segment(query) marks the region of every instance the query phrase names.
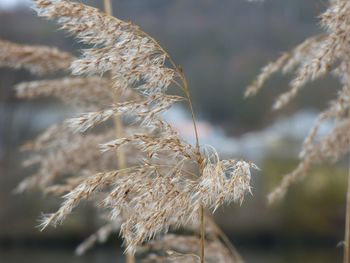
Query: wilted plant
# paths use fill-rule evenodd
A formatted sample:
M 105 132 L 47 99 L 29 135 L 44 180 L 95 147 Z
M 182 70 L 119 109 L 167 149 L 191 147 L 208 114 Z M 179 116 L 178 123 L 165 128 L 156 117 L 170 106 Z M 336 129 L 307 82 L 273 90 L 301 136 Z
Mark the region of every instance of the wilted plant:
M 39 152 L 28 163 L 41 163 L 39 173 L 19 184 L 19 192 L 38 184 L 47 192 L 66 193 L 64 202 L 57 212 L 44 217 L 41 224 L 42 229 L 61 223 L 82 200 L 89 199 L 100 206 L 109 210 L 109 217 L 113 224 L 120 222 L 121 233 L 129 253 L 134 253 L 138 247 L 158 235 L 168 232 L 169 228 L 191 225 L 200 225 L 201 233 L 200 252 L 200 261 L 204 262 L 204 255 L 206 232 L 204 208 L 215 209 L 225 203 L 242 202 L 245 194 L 251 191 L 250 182 L 250 168 L 258 168 L 252 163 L 233 160 L 220 160 L 215 149 L 200 145 L 188 83 L 183 70 L 155 40 L 137 26 L 102 13 L 96 9 L 82 4 L 66 0 L 35 0 L 35 9 L 40 16 L 55 20 L 81 42 L 91 47 L 82 50 L 82 57 L 73 60 L 70 67 L 73 73 L 82 77 L 66 78 L 58 80 L 27 83 L 17 86 L 18 94 L 23 97 L 56 96 L 66 102 L 83 109 L 93 110 L 51 128 L 25 148 Z M 196 144 L 192 145 L 182 139 L 180 135 L 162 117 L 162 113 L 178 102 L 187 102 L 192 115 Z M 124 137 L 115 138 L 107 121 L 119 115 L 127 127 L 124 132 Z M 125 151 L 126 157 L 125 168 L 115 164 L 113 151 L 122 147 Z M 55 178 L 73 173 L 79 175 L 68 179 L 67 183 L 59 185 L 54 183 Z M 182 96 L 166 94 L 170 87 L 182 92 Z M 99 143 L 103 158 L 96 157 L 101 153 L 95 148 Z M 109 232 L 118 227 L 114 225 L 105 229 Z M 76 133 L 90 131 L 86 136 Z M 224 235 L 216 230 L 216 237 Z
M 268 197 L 269 201 L 273 202 L 283 197 L 291 184 L 305 176 L 312 165 L 327 160 L 336 161 L 347 154 L 350 149 L 350 49 L 350 2 L 346 0 L 330 0 L 329 7 L 320 17 L 321 25 L 325 32 L 323 34 L 312 37 L 306 40 L 290 52 L 284 53 L 280 58 L 264 67 L 261 73 L 252 85 L 247 89 L 246 94 L 248 96 L 255 94 L 261 89 L 267 79 L 277 72 L 288 73 L 295 72 L 296 75 L 290 84 L 290 90 L 280 96 L 274 105 L 274 109 L 280 109 L 292 100 L 307 83 L 330 73 L 339 80 L 341 87 L 338 92 L 336 99 L 330 102 L 329 107 L 320 113 L 314 125 L 304 141 L 300 157 L 300 162 L 296 169 L 284 177 L 281 183 Z M 344 262 L 350 262 L 350 173 L 347 200 L 347 208 Z M 333 122 L 333 128 L 327 135 L 322 137 L 318 136 L 319 129 L 324 122 L 330 120 Z

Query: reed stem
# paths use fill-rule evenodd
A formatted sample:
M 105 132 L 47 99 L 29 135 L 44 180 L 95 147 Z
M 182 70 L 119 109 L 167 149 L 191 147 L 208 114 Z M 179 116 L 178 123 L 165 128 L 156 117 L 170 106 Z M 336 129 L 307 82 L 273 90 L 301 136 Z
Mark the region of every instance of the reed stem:
M 200 152 L 200 147 L 198 131 L 196 123 L 195 115 L 192 102 L 188 84 L 187 80 L 182 70 L 181 70 L 180 74 L 183 81 L 184 86 L 184 90 L 190 110 L 192 119 L 195 136 L 196 142 L 197 156 L 197 160 L 201 176 L 203 173 L 203 159 Z M 199 209 L 200 225 L 199 234 L 200 232 L 200 252 L 199 250 L 200 258 L 200 263 L 204 263 L 205 259 L 205 228 L 204 211 L 204 207 L 202 204 Z
M 347 199 L 346 197 L 346 215 L 345 232 L 344 251 L 344 263 L 349 263 L 350 261 L 350 254 L 349 256 L 350 248 L 349 244 L 350 236 L 350 173 L 348 176 Z
M 344 263 L 350 263 L 350 152 L 349 150 L 348 165 L 348 184 L 347 188 L 346 205 L 346 217 L 345 230 L 344 249 Z M 348 114 L 348 119 L 350 116 L 350 109 L 349 107 Z M 349 146 L 348 146 L 350 149 L 350 132 L 349 135 Z
M 112 5 L 112 1 L 110 0 L 104 0 L 104 9 L 105 13 L 111 16 L 113 15 Z
M 200 210 L 200 262 L 203 263 L 204 263 L 205 259 L 205 226 L 204 213 L 204 209 L 203 205 L 201 205 Z
M 244 261 L 241 256 L 228 237 L 220 227 L 215 223 L 214 219 L 207 215 L 207 221 L 211 221 L 210 222 L 215 229 L 215 231 L 218 236 L 229 250 L 232 255 L 233 258 L 235 263 L 244 263 Z
M 123 123 L 121 117 L 117 115 L 117 116 L 114 117 L 114 124 L 117 138 L 121 138 L 123 136 L 124 130 Z M 122 147 L 119 147 L 117 151 L 117 155 L 118 169 L 124 169 L 126 166 L 126 160 L 125 153 Z M 104 0 L 104 7 L 105 13 L 111 16 L 113 15 L 112 2 L 112 0 Z M 126 262 L 129 263 L 135 263 L 135 259 L 133 255 L 127 252 L 126 257 Z M 119 100 L 117 92 L 114 92 L 114 102 L 118 104 Z

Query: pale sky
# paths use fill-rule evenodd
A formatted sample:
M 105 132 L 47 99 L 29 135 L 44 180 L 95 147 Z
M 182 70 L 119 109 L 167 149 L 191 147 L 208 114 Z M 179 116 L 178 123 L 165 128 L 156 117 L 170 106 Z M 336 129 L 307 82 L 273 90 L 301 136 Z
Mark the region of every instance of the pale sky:
M 31 0 L 0 0 L 0 9 L 12 9 L 17 7 L 21 5 L 26 5 L 28 6 L 30 4 Z

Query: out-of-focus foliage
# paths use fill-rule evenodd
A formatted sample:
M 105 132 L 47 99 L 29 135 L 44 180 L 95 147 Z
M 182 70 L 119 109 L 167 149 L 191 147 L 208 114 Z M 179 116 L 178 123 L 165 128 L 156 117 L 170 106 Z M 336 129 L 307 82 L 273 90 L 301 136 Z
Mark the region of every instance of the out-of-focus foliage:
M 270 92 L 263 92 L 255 98 L 245 101 L 241 99 L 245 87 L 254 77 L 259 68 L 272 59 L 278 57 L 282 51 L 287 50 L 318 30 L 316 15 L 324 9 L 322 2 L 318 3 L 290 0 L 281 2 L 277 0 L 266 1 L 262 3 L 252 3 L 244 1 L 176 1 L 167 1 L 155 0 L 142 3 L 136 0 L 129 1 L 114 1 L 115 13 L 120 17 L 126 20 L 132 20 L 160 41 L 184 68 L 188 72 L 190 84 L 193 94 L 196 108 L 205 116 L 218 123 L 224 124 L 232 132 L 237 133 L 264 125 L 274 117 L 271 113 L 269 107 L 273 100 L 272 94 L 278 90 L 284 82 L 280 79 L 268 83 Z M 0 37 L 15 42 L 33 44 L 53 44 L 58 47 L 70 51 L 78 47 L 69 39 L 67 40 L 62 32 L 56 32 L 54 26 L 49 23 L 44 23 L 27 11 L 23 10 L 15 14 L 2 12 L 0 16 Z M 318 95 L 320 99 L 316 101 L 307 99 L 314 89 L 309 89 L 293 105 L 289 106 L 288 111 L 307 103 L 311 106 L 323 106 L 325 100 L 330 93 L 328 89 L 320 87 Z M 326 80 L 314 85 L 326 87 L 331 80 Z M 101 1 L 85 1 L 89 4 L 101 4 Z M 3 87 L 1 93 L 8 89 Z M 1 85 L 6 81 L 2 78 Z M 212 96 L 217 98 L 214 102 Z

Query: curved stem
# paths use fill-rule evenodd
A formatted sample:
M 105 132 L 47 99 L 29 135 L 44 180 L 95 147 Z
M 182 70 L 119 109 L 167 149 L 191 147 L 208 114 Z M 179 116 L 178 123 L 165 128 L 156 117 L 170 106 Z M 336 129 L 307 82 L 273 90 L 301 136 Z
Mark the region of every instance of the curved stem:
M 200 157 L 200 148 L 198 131 L 196 123 L 196 120 L 194 111 L 193 106 L 189 89 L 187 80 L 182 73 L 184 84 L 184 89 L 185 93 L 189 106 L 191 114 L 194 130 L 196 142 L 197 153 Z
M 180 70 L 180 75 L 183 81 L 184 86 L 184 90 L 190 110 L 192 119 L 196 142 L 196 151 L 198 167 L 200 172 L 201 177 L 203 173 L 203 160 L 200 151 L 200 147 L 198 131 L 196 121 L 195 115 L 192 102 L 189 88 L 187 80 L 181 68 Z M 204 206 L 200 205 L 199 211 L 200 215 L 200 231 L 199 229 L 200 235 L 200 263 L 204 263 L 205 259 L 205 231 L 204 210 Z
M 218 236 L 229 250 L 231 253 L 233 257 L 235 263 L 242 263 L 244 262 L 237 250 L 231 242 L 227 235 L 224 232 L 215 222 L 211 216 L 207 215 L 207 220 L 209 219 L 215 230 Z

